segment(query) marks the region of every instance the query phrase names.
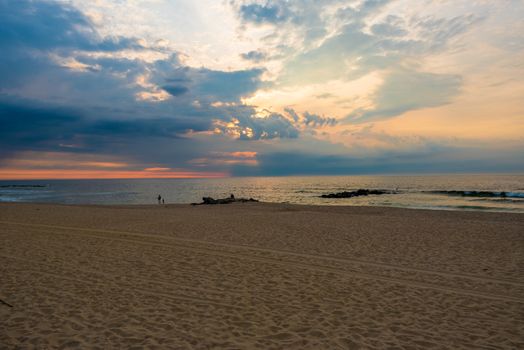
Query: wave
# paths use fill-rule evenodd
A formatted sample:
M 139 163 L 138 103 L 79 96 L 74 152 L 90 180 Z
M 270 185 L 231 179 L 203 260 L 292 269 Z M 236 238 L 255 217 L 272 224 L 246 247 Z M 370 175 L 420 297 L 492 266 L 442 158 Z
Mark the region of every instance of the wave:
M 436 194 L 442 194 L 450 196 L 474 197 L 489 198 L 524 198 L 524 193 L 518 192 L 510 192 L 502 191 L 498 192 L 494 191 L 467 191 L 450 190 L 446 191 L 428 191 Z
M 46 185 L 18 185 L 12 184 L 14 185 L 0 185 L 0 188 L 44 188 L 48 186 Z
M 24 189 L 0 189 L 0 196 L 5 195 L 11 195 L 13 194 L 27 196 L 27 195 L 36 194 L 51 193 L 54 191 L 44 190 Z
M 66 196 L 100 196 L 129 195 L 137 195 L 138 193 L 139 192 L 123 191 L 107 191 L 103 192 L 90 192 L 82 193 L 70 194 L 66 194 Z

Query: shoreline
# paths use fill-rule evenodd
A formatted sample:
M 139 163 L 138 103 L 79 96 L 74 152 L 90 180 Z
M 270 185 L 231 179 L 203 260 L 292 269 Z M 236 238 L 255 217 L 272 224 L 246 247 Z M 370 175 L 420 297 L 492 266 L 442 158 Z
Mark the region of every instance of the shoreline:
M 222 181 L 177 179 L 177 181 L 160 180 L 126 181 L 111 180 L 57 181 L 46 183 L 25 181 L 16 183 L 4 182 L 5 188 L 0 188 L 0 200 L 6 202 L 84 204 L 120 205 L 135 204 L 156 204 L 159 193 L 169 203 L 186 203 L 199 202 L 203 197 L 224 198 L 229 197 L 232 192 L 238 197 L 253 198 L 266 202 L 279 203 L 294 203 L 298 205 L 357 206 L 381 206 L 414 209 L 502 212 L 515 212 L 524 213 L 524 178 L 522 174 L 504 175 L 479 174 L 476 180 L 448 175 L 442 177 L 428 176 L 409 177 L 369 176 L 335 176 L 293 177 L 229 178 Z M 383 194 L 370 194 L 376 191 Z M 32 188 L 30 186 L 46 186 Z M 320 198 L 324 196 L 336 198 Z
M 87 203 L 66 203 L 17 201 L 19 202 L 0 202 L 0 206 L 21 205 L 56 206 L 67 207 L 80 207 L 119 208 L 138 208 L 149 209 L 162 207 L 167 208 L 181 208 L 195 206 L 200 206 L 209 207 L 235 205 L 233 206 L 251 205 L 286 206 L 306 208 L 344 208 L 348 209 L 353 208 L 374 208 L 386 210 L 401 210 L 416 211 L 439 212 L 473 213 L 500 214 L 507 214 L 524 215 L 524 211 L 514 210 L 503 208 L 497 208 L 483 209 L 487 207 L 478 206 L 474 208 L 448 207 L 419 207 L 397 206 L 361 205 L 329 204 L 290 203 L 278 202 L 268 202 L 258 201 L 254 203 L 248 203 L 209 204 L 179 203 L 172 203 L 158 204 L 154 203 L 148 204 L 128 204 L 124 203 L 120 204 L 107 204 L 99 203 L 95 204 Z
M 320 206 L 265 203 L 232 203 L 228 205 L 75 205 L 0 203 L 0 299 L 13 306 L 0 305 L 0 343 L 12 347 L 56 348 L 66 346 L 94 348 L 117 347 L 254 349 L 261 348 L 309 349 L 330 348 L 471 348 L 495 347 L 505 349 L 518 348 L 524 346 L 524 279 L 520 268 L 524 263 L 524 216 L 518 213 L 423 210 L 362 206 Z

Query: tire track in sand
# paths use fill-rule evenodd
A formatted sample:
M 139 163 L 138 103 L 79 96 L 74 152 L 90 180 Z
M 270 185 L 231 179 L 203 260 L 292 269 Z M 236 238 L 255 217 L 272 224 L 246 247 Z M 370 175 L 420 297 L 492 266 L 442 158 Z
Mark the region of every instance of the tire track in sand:
M 336 268 L 289 261 L 267 257 L 254 257 L 248 254 L 236 253 L 229 253 L 210 248 L 211 245 L 233 249 L 248 250 L 272 253 L 283 257 L 287 255 L 320 259 L 350 263 L 359 263 L 407 271 L 414 271 L 448 277 L 457 277 L 468 278 L 479 281 L 512 284 L 520 287 L 524 285 L 516 281 L 512 281 L 460 274 L 437 272 L 429 270 L 407 268 L 381 263 L 362 262 L 355 259 L 350 259 L 326 257 L 309 254 L 295 253 L 264 248 L 185 239 L 162 235 L 84 228 L 54 225 L 0 221 L 0 224 L 25 226 L 75 231 L 79 233 L 68 232 L 68 234 L 76 234 L 105 239 L 164 247 L 168 245 L 177 248 L 182 248 L 205 254 L 237 259 L 244 259 L 264 263 L 279 265 L 285 268 L 293 267 L 328 273 L 340 274 L 359 278 L 375 280 L 415 287 L 497 300 L 524 303 L 524 299 L 510 296 L 437 285 L 425 282 L 419 282 L 400 278 L 388 277 L 371 273 L 351 272 Z M 208 247 L 195 247 L 182 244 L 189 243 Z M 112 234 L 111 238 L 100 234 Z M 168 242 L 159 243 L 160 239 Z M 124 237 L 115 237 L 116 234 Z M 157 242 L 150 241 L 157 240 Z

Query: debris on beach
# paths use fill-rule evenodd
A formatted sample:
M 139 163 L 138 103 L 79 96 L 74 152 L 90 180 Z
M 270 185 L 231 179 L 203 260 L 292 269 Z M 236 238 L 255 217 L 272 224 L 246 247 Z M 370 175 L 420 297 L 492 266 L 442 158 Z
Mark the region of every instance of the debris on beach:
M 7 306 L 12 308 L 13 306 L 5 301 L 1 299 L 0 298 L 0 303 Z
M 251 202 L 259 202 L 258 200 L 251 198 L 248 199 L 244 198 L 235 198 L 233 194 L 231 194 L 231 196 L 227 198 L 215 199 L 211 197 L 203 197 L 201 203 L 191 203 L 191 205 L 201 205 L 222 204 L 228 204 L 236 202 L 242 202 L 240 203 Z
M 390 194 L 394 192 L 383 190 L 376 190 L 360 189 L 356 191 L 347 191 L 335 193 L 321 195 L 320 197 L 323 198 L 348 198 L 360 196 Z

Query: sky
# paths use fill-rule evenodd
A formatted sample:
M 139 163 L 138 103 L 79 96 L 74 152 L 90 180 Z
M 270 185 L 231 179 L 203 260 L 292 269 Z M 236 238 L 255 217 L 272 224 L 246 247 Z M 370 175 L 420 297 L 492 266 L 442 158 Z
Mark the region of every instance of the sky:
M 90 1 L 0 0 L 0 179 L 97 178 L 186 178 L 203 177 L 431 173 L 524 172 L 524 0 L 177 0 L 94 0 Z

